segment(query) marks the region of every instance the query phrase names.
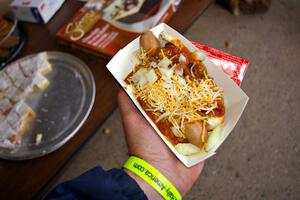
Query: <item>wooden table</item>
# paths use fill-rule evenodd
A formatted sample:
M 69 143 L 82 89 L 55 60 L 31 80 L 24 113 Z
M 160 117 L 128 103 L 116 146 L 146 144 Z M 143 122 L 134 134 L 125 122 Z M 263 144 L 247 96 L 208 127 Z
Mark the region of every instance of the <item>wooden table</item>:
M 54 17 L 47 25 L 40 25 L 27 23 L 23 23 L 27 31 L 28 36 L 28 40 L 19 57 L 29 54 L 47 50 L 48 51 L 54 50 L 67 52 L 76 56 L 83 60 L 90 68 L 95 78 L 96 84 L 96 94 L 95 103 L 91 113 L 84 125 L 74 137 L 60 149 L 46 156 L 36 159 L 25 161 L 12 161 L 0 160 L 0 199 L 35 199 L 40 197 L 40 193 L 47 187 L 47 185 L 69 159 L 87 140 L 97 129 L 103 121 L 117 106 L 116 98 L 118 91 L 118 87 L 114 79 L 106 69 L 105 66 L 108 61 L 100 57 L 82 52 L 82 51 L 61 45 L 57 40 L 55 34 L 58 30 L 83 4 L 76 1 L 68 0 Z M 174 28 L 183 33 L 203 11 L 212 0 L 183 0 L 178 10 L 169 23 Z

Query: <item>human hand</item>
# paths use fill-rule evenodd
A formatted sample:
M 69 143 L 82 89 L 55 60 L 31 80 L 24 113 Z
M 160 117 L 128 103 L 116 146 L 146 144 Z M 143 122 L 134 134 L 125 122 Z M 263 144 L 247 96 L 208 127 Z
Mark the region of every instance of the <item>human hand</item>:
M 124 91 L 121 91 L 118 96 L 118 102 L 120 110 L 127 143 L 130 155 L 134 155 L 146 161 L 158 170 L 178 189 L 183 197 L 190 189 L 199 176 L 204 166 L 204 161 L 190 168 L 185 167 L 176 157 L 162 140 L 156 132 L 142 115 L 136 108 Z M 148 184 L 138 177 L 128 171 L 126 171 L 130 176 L 134 178 L 147 195 L 149 199 L 159 199 L 160 197 Z

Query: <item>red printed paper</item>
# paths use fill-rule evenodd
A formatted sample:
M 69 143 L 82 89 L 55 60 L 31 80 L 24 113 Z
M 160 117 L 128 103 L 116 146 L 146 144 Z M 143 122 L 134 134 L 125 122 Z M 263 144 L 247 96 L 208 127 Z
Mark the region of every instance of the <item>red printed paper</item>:
M 222 69 L 230 78 L 236 82 L 236 84 L 240 86 L 250 62 L 248 60 L 234 56 L 229 54 L 201 44 L 194 42 L 192 42 L 197 48 L 204 51 L 208 53 L 208 57 L 211 61 Z

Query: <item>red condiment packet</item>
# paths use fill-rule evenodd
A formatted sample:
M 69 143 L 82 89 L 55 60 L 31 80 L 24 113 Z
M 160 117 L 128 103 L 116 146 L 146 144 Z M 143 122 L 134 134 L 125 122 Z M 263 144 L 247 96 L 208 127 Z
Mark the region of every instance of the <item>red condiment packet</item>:
M 240 86 L 250 62 L 248 60 L 238 57 L 229 54 L 201 44 L 194 42 L 192 42 L 197 48 L 204 51 L 208 53 L 208 57 L 211 61 L 222 69 L 232 80 L 236 82 L 236 84 Z

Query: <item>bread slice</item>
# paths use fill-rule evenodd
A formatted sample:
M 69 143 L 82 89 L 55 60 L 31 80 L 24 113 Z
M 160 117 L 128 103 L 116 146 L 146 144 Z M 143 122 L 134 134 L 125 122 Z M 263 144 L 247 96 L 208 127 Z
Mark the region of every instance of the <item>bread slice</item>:
M 6 113 L 8 113 L 13 107 L 12 103 L 9 101 L 10 100 L 4 97 L 1 101 L 0 99 L 0 110 L 2 113 L 2 114 L 6 115 Z
M 20 63 L 20 67 L 25 75 L 27 77 L 31 77 L 34 73 L 36 71 L 36 67 L 33 59 L 29 58 L 26 59 L 21 61 Z
M 7 67 L 5 71 L 9 77 L 10 79 L 14 84 L 15 85 L 19 87 L 25 79 L 25 78 L 24 74 L 19 66 L 20 65 L 16 62 L 12 64 L 12 66 Z
M 0 71 L 0 93 L 5 91 L 11 84 L 12 86 L 12 84 L 9 78 L 3 70 L 1 73 Z
M 4 134 L 8 137 L 5 139 L 9 140 L 10 143 L 15 144 L 19 144 L 24 134 L 26 133 L 30 126 L 30 122 L 34 119 L 35 115 L 33 111 L 24 101 L 20 101 L 20 102 L 16 104 L 9 114 L 7 116 L 7 121 L 9 125 L 13 131 L 9 131 L 11 130 L 9 129 L 6 130 L 11 132 L 10 133 L 6 133 Z
M 45 75 L 52 71 L 52 69 L 51 65 L 48 61 L 48 57 L 46 52 L 42 52 L 35 56 L 30 58 L 28 58 L 20 62 L 20 66 L 25 75 L 25 76 L 30 77 L 37 71 Z
M 24 97 L 24 93 L 19 89 L 14 86 L 9 87 L 6 91 L 5 90 L 4 96 L 11 101 L 15 103 L 17 102 Z
M 14 143 L 9 140 L 9 138 L 13 138 L 16 133 L 14 129 L 12 129 L 8 122 L 5 119 L 4 121 L 0 121 L 0 148 L 12 148 L 14 147 Z
M 34 87 L 40 90 L 44 90 L 45 89 L 49 86 L 49 82 L 48 79 L 45 78 L 41 73 L 37 72 L 36 72 L 33 78 L 32 83 L 32 87 Z
M 7 116 L 7 121 L 12 128 L 20 119 L 21 119 L 17 112 L 14 111 L 16 110 L 12 109 Z
M 17 103 L 14 107 L 15 112 L 19 114 L 18 115 L 22 118 L 33 118 L 35 115 L 34 111 L 23 101 L 21 101 Z
M 35 59 L 35 62 L 37 69 L 41 74 L 45 75 L 52 71 L 52 68 L 49 62 L 48 61 L 48 57 L 46 52 L 41 52 L 43 53 L 39 53 L 34 59 Z

